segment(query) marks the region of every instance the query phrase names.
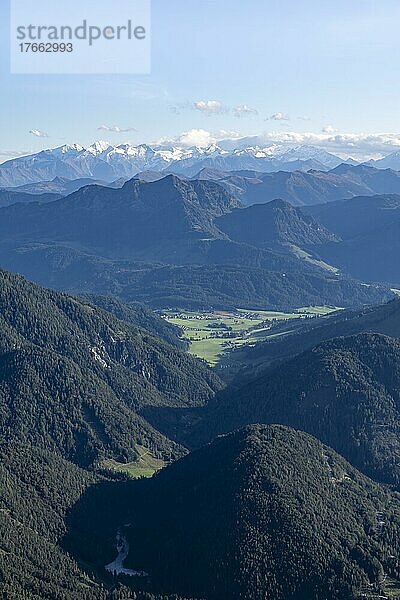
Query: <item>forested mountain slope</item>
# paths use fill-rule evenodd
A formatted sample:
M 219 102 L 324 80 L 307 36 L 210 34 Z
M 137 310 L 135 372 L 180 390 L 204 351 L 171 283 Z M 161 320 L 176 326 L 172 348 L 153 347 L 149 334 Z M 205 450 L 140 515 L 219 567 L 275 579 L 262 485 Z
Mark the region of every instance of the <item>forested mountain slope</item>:
M 400 340 L 376 334 L 361 334 L 355 336 L 327 341 L 296 357 L 264 371 L 255 379 L 246 381 L 242 387 L 235 385 L 227 389 L 209 406 L 205 420 L 200 428 L 202 437 L 210 440 L 216 433 L 230 431 L 239 426 L 256 422 L 269 423 L 279 423 L 297 428 L 314 435 L 333 448 L 364 473 L 373 478 L 400 487 Z
M 221 384 L 207 366 L 151 334 L 83 300 L 41 288 L 14 274 L 0 270 L 0 596 L 12 600 L 82 600 L 121 600 L 131 593 L 109 578 L 82 571 L 82 566 L 63 550 L 60 542 L 65 534 L 67 513 L 89 487 L 116 477 L 106 470 L 106 458 L 122 463 L 134 462 L 144 453 L 170 461 L 187 452 L 178 442 L 162 433 L 142 415 L 145 408 L 152 408 L 152 417 L 167 426 L 169 409 L 189 424 L 191 411 L 205 404 Z M 132 322 L 138 314 L 119 305 L 115 308 L 126 310 Z M 143 594 L 137 600 L 155 600 L 154 596 Z M 138 316 L 150 318 L 145 311 Z
M 8 439 L 26 440 L 53 450 L 53 443 L 64 457 L 70 458 L 70 452 L 75 452 L 74 462 L 86 465 L 107 453 L 114 458 L 134 459 L 136 444 L 141 444 L 164 456 L 174 454 L 174 444 L 168 441 L 143 418 L 142 412 L 151 406 L 154 424 L 167 427 L 164 416 L 168 408 L 173 409 L 176 413 L 204 405 L 221 385 L 218 379 L 205 364 L 176 349 L 157 338 L 122 321 L 105 311 L 71 297 L 41 288 L 3 270 L 0 274 L 0 363 L 2 376 L 0 382 L 2 412 L 1 429 Z M 36 389 L 33 402 L 31 389 Z
M 106 296 L 91 294 L 81 295 L 82 300 L 92 304 L 109 312 L 118 318 L 130 324 L 141 328 L 149 332 L 181 350 L 187 350 L 189 344 L 181 337 L 182 333 L 180 328 L 170 323 L 161 317 L 145 305 L 138 303 L 124 303 L 117 298 L 112 296 Z
M 149 572 L 150 589 L 179 593 L 209 600 L 258 600 L 263 597 L 278 600 L 354 600 L 371 583 L 370 591 L 376 593 L 382 590 L 380 583 L 386 575 L 397 575 L 397 563 L 388 557 L 397 555 L 399 548 L 400 503 L 398 498 L 363 476 L 333 451 L 309 435 L 280 426 L 253 425 L 221 438 L 168 467 L 150 481 L 133 483 L 121 490 L 118 498 L 111 490 L 103 497 L 102 486 L 91 490 L 80 502 L 72 519 L 70 535 L 80 549 L 79 538 L 92 540 L 83 555 L 85 560 L 104 560 L 96 555 L 95 549 L 102 546 L 104 531 L 99 530 L 98 523 L 107 521 L 107 516 L 116 514 L 128 524 L 123 530 L 130 543 L 128 566 Z M 106 524 L 110 532 L 116 525 L 116 518 Z M 386 525 L 381 530 L 378 521 L 383 519 Z M 97 515 L 90 510 L 95 504 L 98 510 Z

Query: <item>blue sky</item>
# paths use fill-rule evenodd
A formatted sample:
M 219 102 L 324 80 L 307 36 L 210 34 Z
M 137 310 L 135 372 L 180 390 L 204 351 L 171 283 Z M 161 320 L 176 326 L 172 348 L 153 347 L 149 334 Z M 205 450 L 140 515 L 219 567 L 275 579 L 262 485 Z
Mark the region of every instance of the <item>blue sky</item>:
M 152 0 L 152 72 L 147 76 L 68 75 L 62 76 L 10 75 L 9 65 L 7 0 L 3 0 L 0 65 L 1 89 L 1 122 L 0 161 L 15 154 L 68 143 L 90 144 L 96 139 L 106 139 L 113 143 L 130 142 L 137 143 L 179 138 L 187 143 L 198 140 L 200 144 L 227 135 L 246 135 L 266 133 L 272 139 L 292 134 L 295 141 L 313 141 L 313 137 L 301 134 L 312 133 L 317 141 L 336 138 L 335 147 L 356 145 L 355 152 L 387 152 L 400 143 L 399 109 L 400 103 L 400 4 L 399 0 L 296 0 Z M 137 130 L 117 133 L 98 130 L 102 125 Z M 30 134 L 31 130 L 46 132 L 49 137 L 43 138 Z M 112 0 L 116 10 L 119 0 Z

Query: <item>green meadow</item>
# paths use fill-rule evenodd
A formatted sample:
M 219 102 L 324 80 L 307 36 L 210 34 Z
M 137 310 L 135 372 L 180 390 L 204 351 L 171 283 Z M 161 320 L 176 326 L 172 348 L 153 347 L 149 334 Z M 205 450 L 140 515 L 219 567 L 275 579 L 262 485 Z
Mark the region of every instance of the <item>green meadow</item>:
M 328 314 L 339 309 L 331 307 L 307 307 L 298 309 L 291 313 L 242 309 L 232 312 L 219 311 L 211 312 L 168 311 L 163 314 L 164 318 L 169 322 L 180 327 L 183 332 L 183 337 L 189 341 L 190 345 L 189 351 L 194 355 L 203 359 L 213 366 L 217 365 L 223 355 L 234 349 L 246 344 L 250 344 L 290 332 L 290 323 Z M 286 322 L 289 327 L 285 332 L 277 331 L 277 325 L 281 325 Z
M 154 474 L 165 466 L 164 461 L 155 457 L 144 447 L 137 445 L 136 449 L 138 453 L 138 458 L 136 461 L 128 463 L 120 463 L 111 459 L 107 459 L 102 462 L 101 466 L 106 470 L 123 473 L 134 479 L 145 477 L 146 478 L 152 477 Z

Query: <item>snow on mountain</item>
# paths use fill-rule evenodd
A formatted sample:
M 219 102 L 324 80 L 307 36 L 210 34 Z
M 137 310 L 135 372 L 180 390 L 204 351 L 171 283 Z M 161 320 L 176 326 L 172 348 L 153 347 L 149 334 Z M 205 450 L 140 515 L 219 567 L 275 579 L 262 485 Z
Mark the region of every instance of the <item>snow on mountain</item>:
M 100 155 L 105 153 L 108 150 L 113 148 L 108 142 L 99 140 L 93 143 L 87 150 L 89 152 L 96 156 L 96 155 Z
M 45 152 L 53 153 L 58 154 L 56 153 L 67 155 L 67 154 L 74 155 L 85 150 L 83 146 L 78 145 L 80 144 L 67 145 L 67 144 L 60 147 L 53 149 L 46 150 Z
M 247 169 L 265 172 L 313 168 L 330 169 L 341 163 L 341 159 L 321 149 L 310 146 L 289 147 L 283 144 L 271 144 L 266 146 L 261 144 L 244 145 L 242 140 L 234 147 L 228 148 L 224 142 L 203 147 L 185 147 L 177 145 L 159 145 L 151 146 L 146 144 L 134 145 L 127 143 L 115 146 L 106 141 L 97 141 L 85 148 L 77 144 L 64 146 L 39 152 L 39 153 L 10 160 L 0 165 L 0 187 L 13 187 L 43 181 L 49 181 L 57 177 L 63 177 L 68 179 L 93 178 L 112 182 L 120 178 L 130 178 L 143 171 L 165 171 L 191 177 L 203 169 L 217 169 L 226 171 Z

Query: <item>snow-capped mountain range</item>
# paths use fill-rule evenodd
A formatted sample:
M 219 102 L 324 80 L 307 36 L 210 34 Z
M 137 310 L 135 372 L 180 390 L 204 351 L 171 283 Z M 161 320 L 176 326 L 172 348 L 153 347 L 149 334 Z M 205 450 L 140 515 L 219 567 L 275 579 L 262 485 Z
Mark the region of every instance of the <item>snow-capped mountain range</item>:
M 306 170 L 330 170 L 342 163 L 342 159 L 319 148 L 311 146 L 293 146 L 274 144 L 267 146 L 238 144 L 236 148 L 227 148 L 228 144 L 212 144 L 206 148 L 139 144 L 141 145 L 121 144 L 116 146 L 104 141 L 98 141 L 86 148 L 76 144 L 45 150 L 35 154 L 12 159 L 0 165 L 0 187 L 14 187 L 36 182 L 49 181 L 57 177 L 73 180 L 81 178 L 90 178 L 111 182 L 121 178 L 127 179 L 145 171 L 170 172 L 192 178 L 203 169 L 216 169 L 223 171 L 253 170 L 263 172 Z

